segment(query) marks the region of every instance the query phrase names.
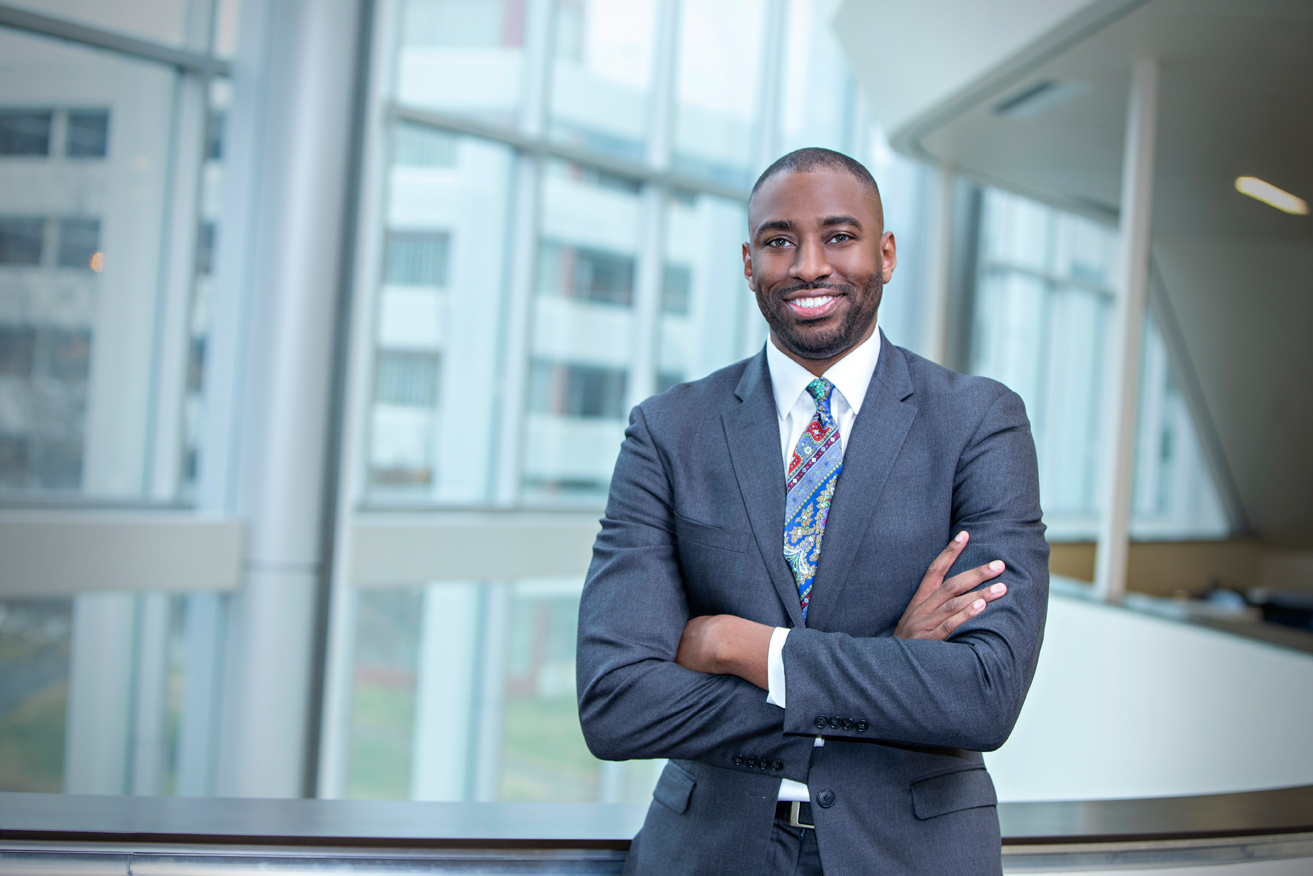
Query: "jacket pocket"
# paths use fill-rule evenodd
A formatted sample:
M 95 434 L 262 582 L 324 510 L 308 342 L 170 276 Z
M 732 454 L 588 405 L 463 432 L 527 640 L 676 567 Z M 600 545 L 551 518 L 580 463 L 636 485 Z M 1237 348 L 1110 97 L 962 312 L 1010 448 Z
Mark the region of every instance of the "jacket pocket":
M 923 820 L 966 809 L 997 805 L 997 796 L 991 779 L 984 767 L 975 767 L 929 777 L 912 783 L 911 788 L 914 814 L 918 819 Z
M 668 762 L 663 771 L 653 791 L 654 799 L 678 814 L 682 814 L 687 810 L 692 793 L 697 781 L 691 774 L 672 762 Z
M 692 542 L 703 546 L 741 553 L 746 550 L 748 536 L 744 533 L 697 521 L 675 514 L 675 529 L 676 539 L 680 542 Z

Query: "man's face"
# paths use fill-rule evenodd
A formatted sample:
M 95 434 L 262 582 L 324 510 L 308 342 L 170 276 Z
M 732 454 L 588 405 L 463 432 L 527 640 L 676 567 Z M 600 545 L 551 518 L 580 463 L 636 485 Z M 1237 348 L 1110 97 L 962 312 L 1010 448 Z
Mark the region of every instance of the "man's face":
M 880 198 L 847 172 L 823 167 L 804 172 L 785 172 L 765 181 L 748 207 L 750 240 L 743 245 L 744 273 L 779 348 L 817 375 L 873 333 L 884 282 L 888 282 L 897 263 L 894 236 L 884 232 Z

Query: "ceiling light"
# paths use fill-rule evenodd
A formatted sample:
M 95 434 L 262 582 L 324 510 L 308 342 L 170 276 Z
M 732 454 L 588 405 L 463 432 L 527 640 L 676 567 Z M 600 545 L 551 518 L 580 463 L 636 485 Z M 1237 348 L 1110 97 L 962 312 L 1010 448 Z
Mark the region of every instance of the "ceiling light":
M 1308 215 L 1309 209 L 1306 201 L 1267 182 L 1253 176 L 1244 176 L 1236 179 L 1235 184 L 1236 190 L 1285 212 L 1297 215 Z

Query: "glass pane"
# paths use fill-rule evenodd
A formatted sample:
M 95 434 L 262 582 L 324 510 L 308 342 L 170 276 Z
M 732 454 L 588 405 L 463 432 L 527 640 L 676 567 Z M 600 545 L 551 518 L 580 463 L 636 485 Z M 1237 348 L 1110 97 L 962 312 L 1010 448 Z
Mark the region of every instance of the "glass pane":
M 183 46 L 193 25 L 192 16 L 205 16 L 210 4 L 201 0 L 134 0 L 110 3 L 103 0 L 16 0 L 11 4 L 43 14 L 167 44 Z
M 0 111 L 0 156 L 18 156 L 22 155 L 45 156 L 49 154 L 53 111 L 26 111 L 13 109 Z
M 362 588 L 355 590 L 355 645 L 348 738 L 347 797 L 452 800 L 646 802 L 662 764 L 657 762 L 601 763 L 588 752 L 579 723 L 575 690 L 574 653 L 581 581 L 573 577 L 526 579 L 508 582 L 441 582 L 420 587 Z M 465 606 L 461 623 L 453 623 L 450 605 Z
M 1158 324 L 1150 314 L 1145 327 L 1133 502 L 1132 535 L 1144 539 L 1223 538 L 1230 535 L 1231 527 L 1206 459 L 1200 437 Z
M 0 790 L 57 793 L 62 790 L 68 689 L 71 599 L 36 599 L 0 601 Z
M 188 317 L 188 346 L 182 412 L 183 431 L 180 464 L 180 497 L 188 498 L 194 495 L 200 463 L 200 449 L 205 410 L 204 401 L 216 271 L 220 266 L 217 260 L 219 237 L 218 221 L 223 195 L 224 167 L 224 141 L 227 114 L 232 100 L 231 82 L 216 79 L 209 88 L 209 105 L 206 121 L 204 161 L 201 170 L 201 185 L 192 296 Z
M 399 35 L 394 98 L 405 105 L 473 117 L 487 123 L 513 127 L 522 101 L 525 12 L 524 0 L 404 0 L 399 17 Z
M 0 29 L 0 163 L 0 344 L 18 346 L 0 353 L 10 372 L 0 383 L 0 489 L 131 498 L 148 494 L 153 452 L 173 454 L 177 448 L 153 448 L 159 368 L 182 368 L 183 362 L 160 363 L 155 354 L 166 238 L 171 200 L 176 74 L 170 68 Z M 127 27 L 141 9 L 150 8 L 152 20 L 184 7 L 180 4 L 141 3 L 113 13 Z M 92 14 L 102 3 L 70 3 L 51 5 Z
M 556 6 L 551 104 L 552 117 L 550 129 L 553 138 L 637 161 L 643 158 L 653 72 L 657 0 L 628 0 L 624 4 L 601 0 L 560 0 Z
M 746 236 L 746 212 L 743 204 L 711 196 L 680 193 L 667 201 L 666 230 L 658 361 L 658 390 L 664 390 L 679 382 L 697 379 L 759 349 L 761 334 L 748 331 L 748 325 L 762 322 L 754 297 L 744 281 L 741 245 Z
M 681 5 L 677 69 L 674 153 L 675 168 L 745 190 L 753 183 L 760 132 L 757 128 L 759 81 L 766 5 L 758 0 L 685 0 Z
M 388 171 L 386 227 L 381 230 L 379 284 L 376 301 L 373 390 L 366 457 L 366 486 L 368 501 L 480 502 L 488 500 L 495 448 L 491 440 L 466 440 L 469 434 L 495 435 L 497 394 L 489 387 L 498 370 L 502 339 L 513 151 L 500 145 L 403 122 L 392 128 L 392 162 Z
M 787 45 L 782 61 L 784 66 L 781 84 L 784 91 L 779 118 L 781 154 L 803 147 L 823 147 L 847 152 L 851 138 L 848 128 L 856 112 L 856 84 L 849 73 L 844 52 L 834 35 L 830 24 L 842 0 L 792 0 L 788 5 L 786 29 Z
M 634 323 L 633 305 L 637 275 L 640 185 L 636 181 L 573 164 L 550 160 L 544 166 L 537 288 L 533 301 L 534 325 L 531 343 L 522 490 L 526 501 L 583 501 L 598 505 L 603 501 L 626 422 Z

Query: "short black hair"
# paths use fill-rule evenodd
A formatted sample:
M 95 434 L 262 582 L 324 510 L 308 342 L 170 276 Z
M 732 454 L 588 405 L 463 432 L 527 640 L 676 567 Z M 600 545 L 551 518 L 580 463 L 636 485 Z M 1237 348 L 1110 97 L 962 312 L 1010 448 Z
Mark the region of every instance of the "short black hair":
M 791 152 L 774 161 L 759 177 L 751 190 L 749 201 L 753 199 L 760 188 L 767 180 L 782 173 L 807 172 L 822 168 L 846 172 L 852 176 L 866 189 L 879 197 L 879 190 L 876 181 L 866 167 L 854 159 L 840 152 L 820 147 L 806 147 Z

